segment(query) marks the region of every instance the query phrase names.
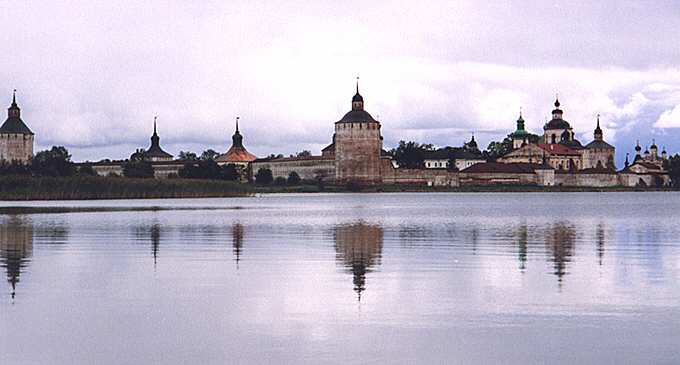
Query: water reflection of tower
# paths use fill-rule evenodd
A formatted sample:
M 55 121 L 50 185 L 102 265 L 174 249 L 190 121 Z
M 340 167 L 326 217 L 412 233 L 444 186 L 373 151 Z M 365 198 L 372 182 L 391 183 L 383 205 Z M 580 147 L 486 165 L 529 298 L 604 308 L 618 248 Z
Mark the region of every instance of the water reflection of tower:
M 20 275 L 25 269 L 30 261 L 32 255 L 33 241 L 33 227 L 31 222 L 26 222 L 16 216 L 11 216 L 0 224 L 0 266 L 6 269 L 7 279 L 12 289 L 11 295 L 12 299 L 15 297 L 17 283 L 19 282 Z
M 244 234 L 244 226 L 239 223 L 235 223 L 232 228 L 232 243 L 233 251 L 235 258 L 237 269 L 240 261 L 240 256 L 242 251 Z
M 570 262 L 573 255 L 576 234 L 574 228 L 562 223 L 555 223 L 549 230 L 547 234 L 546 241 L 547 250 L 551 256 L 550 260 L 553 262 L 554 272 L 553 272 L 558 278 L 558 282 L 561 283 L 564 275 L 567 273 L 567 263 Z
M 157 263 L 157 259 L 159 251 L 160 237 L 161 234 L 160 229 L 160 225 L 158 224 L 154 224 L 151 228 L 150 232 L 152 247 L 152 251 L 154 262 L 154 267 L 155 267 Z
M 522 273 L 526 269 L 526 265 L 528 248 L 528 230 L 526 224 L 523 224 L 518 228 L 517 235 L 518 253 L 519 267 Z
M 383 242 L 383 230 L 380 226 L 367 224 L 361 222 L 352 224 L 335 226 L 334 233 L 334 238 L 337 260 L 353 275 L 354 291 L 356 292 L 360 301 L 362 292 L 365 290 L 366 274 L 372 271 L 375 266 L 380 264 Z
M 599 265 L 602 266 L 605 250 L 605 236 L 604 225 L 601 223 L 597 225 L 596 232 L 597 255 Z

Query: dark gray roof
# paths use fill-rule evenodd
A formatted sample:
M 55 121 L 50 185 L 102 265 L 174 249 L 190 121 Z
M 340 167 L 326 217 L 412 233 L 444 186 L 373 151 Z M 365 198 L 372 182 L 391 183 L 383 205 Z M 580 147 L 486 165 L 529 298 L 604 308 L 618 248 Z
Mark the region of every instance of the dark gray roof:
M 577 149 L 582 149 L 583 147 L 579 140 L 574 139 L 572 140 L 568 140 L 559 142 L 560 145 L 562 145 Z
M 566 120 L 562 119 L 553 119 L 544 125 L 544 130 L 553 129 L 570 129 L 571 127 L 569 123 Z
M 145 156 L 148 157 L 172 158 L 172 155 L 166 152 L 161 148 L 159 143 L 160 139 L 155 130 L 154 129 L 154 133 L 151 138 L 151 145 L 149 149 L 145 152 Z
M 606 142 L 598 140 L 594 140 L 585 146 L 586 149 L 613 149 L 615 148 Z
M 363 98 L 358 92 L 353 96 L 352 101 L 353 102 L 363 102 Z
M 32 135 L 34 134 L 26 125 L 20 118 L 8 118 L 2 125 L 0 128 L 0 133 L 15 134 L 19 134 Z
M 146 158 L 147 157 L 167 157 L 171 159 L 172 155 L 166 152 L 159 146 L 151 146 L 145 153 Z
M 339 122 L 376 122 L 376 120 L 367 112 L 363 110 L 351 110 L 343 116 L 343 117 Z

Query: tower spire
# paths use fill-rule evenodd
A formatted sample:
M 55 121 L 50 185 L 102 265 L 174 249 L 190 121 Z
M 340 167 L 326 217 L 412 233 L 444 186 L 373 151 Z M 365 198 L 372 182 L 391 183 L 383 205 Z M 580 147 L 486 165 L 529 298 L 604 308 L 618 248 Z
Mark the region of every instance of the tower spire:
M 236 133 L 239 133 L 239 121 L 240 117 L 238 115 L 236 118 Z
M 357 80 L 356 83 L 356 93 L 359 94 L 359 76 L 357 76 L 356 79 Z
M 157 116 L 154 116 L 154 135 L 158 134 L 157 133 Z
M 16 91 L 18 90 L 14 89 L 13 90 L 13 98 L 12 105 L 16 105 Z

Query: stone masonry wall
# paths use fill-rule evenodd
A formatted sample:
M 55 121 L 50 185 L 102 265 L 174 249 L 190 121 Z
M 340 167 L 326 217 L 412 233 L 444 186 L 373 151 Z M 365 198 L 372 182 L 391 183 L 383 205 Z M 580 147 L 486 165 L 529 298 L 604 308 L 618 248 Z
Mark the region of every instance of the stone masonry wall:
M 354 123 L 344 122 L 338 122 L 335 126 L 335 133 L 336 137 L 335 142 L 335 175 L 336 179 L 339 183 L 350 181 L 365 183 L 381 183 L 381 162 L 382 140 L 380 134 L 380 123 L 376 122 L 358 122 Z
M 323 181 L 333 181 L 336 175 L 335 166 L 335 160 L 331 159 L 307 159 L 302 158 L 296 159 L 278 161 L 274 160 L 270 161 L 256 161 L 251 163 L 251 172 L 254 176 L 260 168 L 267 168 L 271 170 L 274 178 L 281 177 L 288 178 L 289 174 L 294 171 L 304 180 L 314 180 L 318 177 L 323 177 Z
M 27 134 L 0 134 L 0 160 L 12 161 L 16 160 L 25 163 L 31 160 L 33 156 L 33 150 L 34 136 Z

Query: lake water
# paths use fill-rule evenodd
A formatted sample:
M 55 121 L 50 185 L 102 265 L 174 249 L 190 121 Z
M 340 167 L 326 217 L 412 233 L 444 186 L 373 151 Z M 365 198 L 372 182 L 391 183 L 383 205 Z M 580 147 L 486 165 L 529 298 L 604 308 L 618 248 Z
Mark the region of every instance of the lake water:
M 0 203 L 0 270 L 5 280 L 0 281 L 0 364 L 216 364 L 239 363 L 457 363 L 468 364 L 513 363 L 543 364 L 548 363 L 680 363 L 680 193 L 520 193 L 514 194 L 404 193 L 392 194 L 265 195 L 251 198 L 172 200 Z

